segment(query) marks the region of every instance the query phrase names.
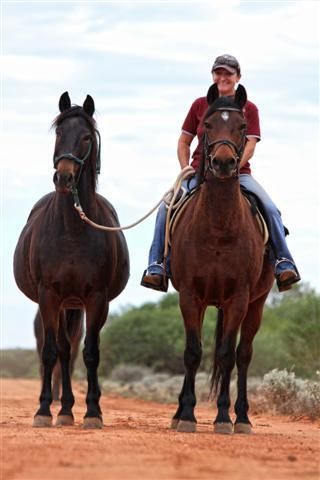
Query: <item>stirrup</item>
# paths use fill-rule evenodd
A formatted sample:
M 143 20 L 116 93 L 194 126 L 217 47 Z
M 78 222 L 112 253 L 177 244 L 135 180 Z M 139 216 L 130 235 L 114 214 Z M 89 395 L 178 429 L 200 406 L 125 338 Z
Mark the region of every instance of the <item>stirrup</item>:
M 168 277 L 164 274 L 148 274 L 147 270 L 146 269 L 143 273 L 140 284 L 141 285 L 147 288 L 150 288 L 159 291 L 163 292 L 167 292 L 168 288 Z M 152 282 L 152 277 L 154 277 L 155 282 Z M 148 279 L 147 277 L 149 277 L 149 281 Z
M 280 257 L 280 258 L 276 260 L 274 268 L 276 274 L 276 271 L 279 264 L 286 262 L 290 263 L 295 270 L 297 271 L 297 269 L 293 261 L 293 260 L 288 259 L 284 257 Z
M 301 278 L 297 269 L 297 268 L 292 260 L 285 258 L 281 258 L 276 261 L 275 266 L 275 272 L 276 282 L 280 293 L 281 292 L 291 289 L 292 285 L 298 282 L 302 279 Z M 284 271 L 277 274 L 276 271 L 279 264 L 285 262 L 287 262 L 291 264 L 293 268 L 290 270 Z M 281 278 L 282 274 L 286 273 L 285 278 Z M 289 274 L 292 273 L 291 275 Z

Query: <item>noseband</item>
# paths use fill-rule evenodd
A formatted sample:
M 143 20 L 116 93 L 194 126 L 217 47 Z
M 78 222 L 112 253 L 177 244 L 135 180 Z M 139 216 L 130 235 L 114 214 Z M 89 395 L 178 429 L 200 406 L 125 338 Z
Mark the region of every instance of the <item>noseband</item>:
M 232 153 L 233 158 L 236 162 L 237 165 L 236 170 L 233 176 L 238 177 L 239 169 L 239 164 L 244 151 L 245 143 L 245 132 L 244 130 L 240 145 L 239 146 L 230 140 L 225 139 L 209 142 L 207 132 L 204 133 L 204 151 L 205 159 L 208 160 L 208 165 L 207 169 L 213 174 L 213 163 L 217 153 L 219 147 L 225 145 L 229 147 Z M 221 107 L 212 111 L 212 114 L 218 111 L 237 111 L 243 115 L 242 110 L 238 108 L 226 107 Z M 213 147 L 215 147 L 213 153 L 209 153 Z
M 85 162 L 89 157 L 91 153 L 92 149 L 93 142 L 91 140 L 87 151 L 84 157 L 80 158 L 71 153 L 64 153 L 58 156 L 54 157 L 53 162 L 54 168 L 56 168 L 59 161 L 63 158 L 69 159 L 80 165 L 82 172 L 82 166 L 83 168 Z M 101 139 L 99 131 L 95 129 L 96 130 L 94 130 L 97 135 L 98 139 L 98 148 L 96 164 L 96 173 L 100 175 L 101 163 L 100 153 L 101 151 Z
M 80 158 L 71 153 L 65 153 L 55 157 L 53 160 L 54 168 L 56 168 L 58 163 L 62 158 L 66 158 L 71 160 L 80 165 L 80 170 L 78 174 L 76 179 L 70 189 L 73 196 L 75 206 L 79 206 L 80 204 L 77 186 L 80 179 L 83 168 L 85 162 L 90 156 L 92 149 L 93 142 L 91 140 L 87 151 L 84 157 Z M 101 137 L 99 132 L 96 128 L 94 130 L 98 138 L 98 149 L 96 163 L 96 173 L 100 175 L 101 163 Z

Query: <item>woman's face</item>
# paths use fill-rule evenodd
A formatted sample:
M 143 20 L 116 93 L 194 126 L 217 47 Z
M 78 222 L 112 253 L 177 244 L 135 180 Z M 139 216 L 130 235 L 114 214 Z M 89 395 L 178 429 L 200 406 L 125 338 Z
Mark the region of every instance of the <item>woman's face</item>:
M 235 91 L 235 86 L 239 81 L 241 76 L 237 73 L 232 73 L 227 70 L 223 68 L 218 68 L 212 72 L 213 82 L 217 84 L 220 96 L 230 96 L 234 95 Z

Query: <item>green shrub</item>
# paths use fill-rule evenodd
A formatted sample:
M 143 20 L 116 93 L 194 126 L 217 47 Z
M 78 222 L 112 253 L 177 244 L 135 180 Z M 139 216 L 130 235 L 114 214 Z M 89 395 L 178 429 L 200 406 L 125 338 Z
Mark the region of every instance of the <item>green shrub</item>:
M 320 352 L 319 348 L 320 342 L 320 296 L 306 286 L 297 287 L 281 296 L 275 293 L 275 300 L 268 303 L 265 308 L 263 321 L 260 329 L 254 341 L 254 353 L 250 371 L 251 375 L 262 375 L 274 368 L 294 370 L 297 375 L 301 377 L 314 378 L 315 372 L 320 369 Z
M 101 360 L 100 373 L 104 376 L 108 375 L 115 366 L 121 364 L 128 364 L 143 365 L 151 368 L 156 372 L 162 371 L 174 374 L 180 374 L 184 372 L 183 356 L 185 345 L 185 337 L 183 323 L 178 303 L 177 294 L 168 294 L 162 301 L 157 304 L 148 303 L 139 308 L 135 308 L 125 312 L 116 319 L 114 318 L 111 324 L 106 326 L 101 335 Z M 203 356 L 203 366 L 211 363 L 211 355 L 214 332 L 214 320 L 215 316 L 213 311 L 208 311 L 204 324 L 203 343 L 205 352 Z
M 173 374 L 184 373 L 183 357 L 185 345 L 185 337 L 182 317 L 178 303 L 178 294 L 167 294 L 159 303 L 147 303 L 137 308 L 133 308 L 112 316 L 112 320 L 102 332 L 101 341 L 101 374 L 105 376 L 117 365 L 123 363 L 150 367 L 157 371 L 166 371 Z M 297 285 L 294 289 L 281 295 L 274 289 L 265 306 L 262 324 L 254 340 L 253 358 L 249 370 L 249 375 L 262 377 L 265 373 L 275 368 L 294 370 L 298 376 L 313 378 L 315 371 L 320 369 L 319 360 L 319 350 L 320 338 L 319 323 L 320 297 L 306 285 Z M 211 307 L 207 309 L 204 321 L 202 336 L 203 355 L 200 369 L 210 373 L 212 366 L 212 357 L 214 345 L 214 334 L 217 309 Z
M 1 357 L 1 366 L 0 375 L 3 379 L 5 377 L 18 378 L 35 378 L 39 377 L 40 373 L 39 361 L 37 353 L 35 350 L 23 349 L 10 349 L 6 350 L 2 350 L 0 355 Z

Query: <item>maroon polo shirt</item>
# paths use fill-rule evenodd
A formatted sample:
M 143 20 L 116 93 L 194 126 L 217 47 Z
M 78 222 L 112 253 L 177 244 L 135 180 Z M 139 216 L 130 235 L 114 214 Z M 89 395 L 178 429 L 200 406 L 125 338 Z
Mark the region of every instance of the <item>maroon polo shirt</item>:
M 194 169 L 197 169 L 199 165 L 202 153 L 202 143 L 203 127 L 202 120 L 208 108 L 208 105 L 206 97 L 200 97 L 194 101 L 186 117 L 182 126 L 182 131 L 187 134 L 198 137 L 198 144 L 192 155 L 192 160 L 191 164 Z M 243 112 L 247 122 L 246 138 L 254 137 L 259 141 L 261 137 L 260 132 L 259 115 L 257 107 L 251 102 L 248 99 L 243 110 Z M 240 173 L 250 174 L 251 172 L 249 161 L 241 168 Z

